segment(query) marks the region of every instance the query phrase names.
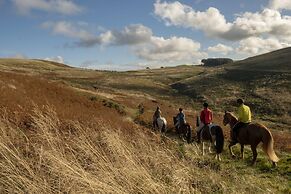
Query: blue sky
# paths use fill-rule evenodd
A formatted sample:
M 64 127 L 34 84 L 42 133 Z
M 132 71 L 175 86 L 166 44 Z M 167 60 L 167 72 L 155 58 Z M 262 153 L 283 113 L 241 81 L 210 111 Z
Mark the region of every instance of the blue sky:
M 63 62 L 73 66 L 100 69 L 120 70 L 143 69 L 148 66 L 152 67 L 169 66 L 184 64 L 198 64 L 201 59 L 211 57 L 229 57 L 235 59 L 239 59 L 290 46 L 291 42 L 291 1 L 285 0 L 259 0 L 255 1 L 245 0 L 230 1 L 226 0 L 185 0 L 181 1 L 159 0 L 94 0 L 0 0 L 0 57 L 37 58 Z

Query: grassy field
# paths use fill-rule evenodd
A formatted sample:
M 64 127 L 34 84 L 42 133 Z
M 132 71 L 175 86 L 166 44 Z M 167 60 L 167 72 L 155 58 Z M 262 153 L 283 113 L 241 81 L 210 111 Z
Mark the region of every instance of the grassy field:
M 0 138 L 1 168 L 0 193 L 129 193 L 256 193 L 290 193 L 290 164 L 291 155 L 281 155 L 282 160 L 279 166 L 274 170 L 260 151 L 257 167 L 249 167 L 250 150 L 246 150 L 247 156 L 247 161 L 234 160 L 224 153 L 222 162 L 214 161 L 212 154 L 202 157 L 197 144 L 188 144 L 153 133 L 150 129 L 142 127 L 126 120 L 119 123 L 119 128 L 99 119 L 94 119 L 90 125 L 84 125 L 74 121 L 62 122 L 51 108 L 47 107 L 43 112 L 36 108 L 31 116 L 32 121 L 29 131 L 9 123 L 5 117 L 1 118 L 0 123 L 1 129 Z
M 291 58 L 291 49 L 285 49 L 218 67 L 207 68 L 202 66 L 183 66 L 127 72 L 101 71 L 74 68 L 58 63 L 36 60 L 0 59 L 0 107 L 1 113 L 0 130 L 0 193 L 171 193 L 290 193 L 291 169 L 290 163 L 291 159 L 291 87 Z M 172 116 L 176 115 L 179 107 L 184 107 L 187 121 L 195 128 L 195 119 L 199 112 L 204 101 L 208 101 L 215 113 L 215 123 L 222 125 L 223 110 L 235 111 L 235 100 L 239 97 L 244 98 L 253 111 L 255 120 L 266 125 L 273 133 L 276 152 L 281 159 L 277 168 L 273 168 L 259 147 L 258 164 L 254 167 L 249 166 L 251 151 L 246 149 L 246 160 L 231 159 L 226 146 L 222 156 L 223 162 L 214 161 L 212 153 L 202 157 L 198 143 L 187 144 L 179 139 L 173 131 Z M 165 137 L 151 130 L 151 117 L 157 105 L 161 106 L 162 114 L 168 120 L 170 133 Z M 225 137 L 229 138 L 229 126 L 223 127 Z M 234 151 L 239 155 L 238 146 Z

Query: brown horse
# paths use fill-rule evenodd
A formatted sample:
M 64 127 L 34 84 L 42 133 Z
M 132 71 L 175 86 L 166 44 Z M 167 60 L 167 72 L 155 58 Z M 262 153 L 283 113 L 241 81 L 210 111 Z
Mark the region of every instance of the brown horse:
M 186 139 L 188 143 L 191 143 L 192 139 L 192 127 L 187 122 L 185 123 L 181 123 L 180 127 L 175 127 L 176 131 L 178 134 L 182 139 Z M 173 117 L 174 126 L 176 125 L 177 121 L 176 117 Z
M 244 157 L 244 145 L 251 145 L 251 149 L 253 153 L 253 156 L 252 165 L 254 165 L 256 161 L 257 155 L 257 151 L 256 149 L 258 144 L 261 142 L 263 143 L 263 149 L 264 151 L 268 156 L 272 162 L 274 167 L 279 160 L 274 151 L 273 146 L 274 141 L 271 132 L 264 126 L 260 124 L 256 123 L 252 123 L 242 128 L 238 131 L 237 138 L 238 143 L 240 143 L 241 147 L 241 154 L 242 160 Z M 234 126 L 238 121 L 238 120 L 232 113 L 225 111 L 224 119 L 223 120 L 223 124 L 225 125 L 229 124 L 231 129 L 231 133 Z M 231 147 L 237 143 L 230 143 L 229 145 L 229 149 L 232 156 L 234 156 Z

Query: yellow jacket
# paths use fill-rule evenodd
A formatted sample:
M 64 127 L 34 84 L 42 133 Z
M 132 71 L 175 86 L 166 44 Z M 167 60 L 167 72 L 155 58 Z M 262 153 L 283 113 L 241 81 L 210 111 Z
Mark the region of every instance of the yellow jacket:
M 238 121 L 240 122 L 247 123 L 251 122 L 251 113 L 250 108 L 246 105 L 242 104 L 238 109 Z

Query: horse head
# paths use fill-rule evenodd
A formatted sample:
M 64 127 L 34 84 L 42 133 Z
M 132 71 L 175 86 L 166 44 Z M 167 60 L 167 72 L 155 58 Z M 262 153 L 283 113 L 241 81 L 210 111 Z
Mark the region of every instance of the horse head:
M 227 124 L 233 125 L 237 123 L 238 121 L 238 120 L 231 112 L 225 111 L 223 122 L 223 123 L 226 127 Z

